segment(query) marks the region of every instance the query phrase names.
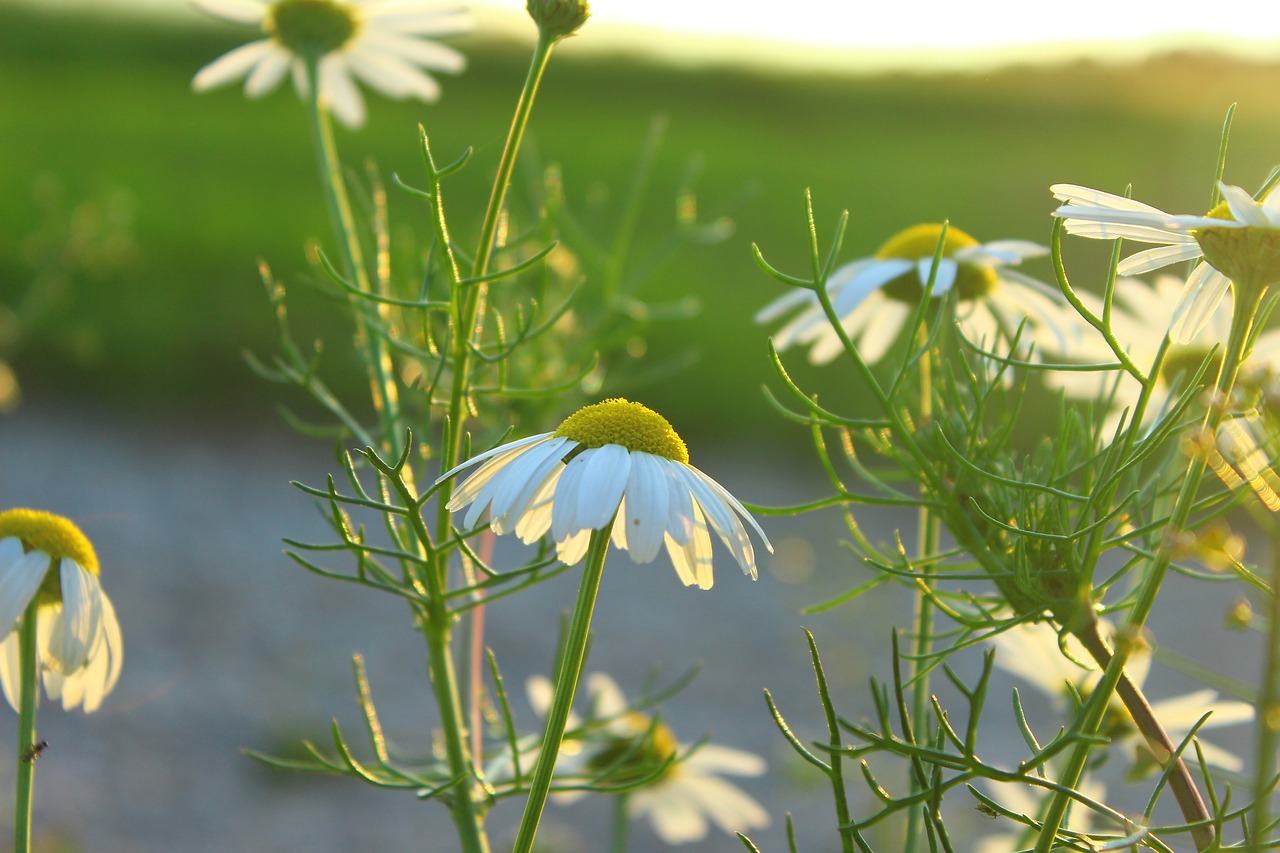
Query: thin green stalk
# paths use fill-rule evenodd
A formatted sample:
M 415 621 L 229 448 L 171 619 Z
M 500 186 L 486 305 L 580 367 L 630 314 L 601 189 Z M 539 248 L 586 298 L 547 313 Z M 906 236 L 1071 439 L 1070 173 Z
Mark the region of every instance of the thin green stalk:
M 1270 801 L 1272 796 L 1272 783 L 1277 771 L 1276 763 L 1277 735 L 1280 731 L 1280 536 L 1273 533 L 1270 538 L 1272 568 L 1271 589 L 1267 601 L 1267 632 L 1262 683 L 1258 698 L 1257 765 L 1255 773 L 1254 800 L 1251 821 L 1253 829 L 1248 850 L 1252 853 L 1261 853 L 1266 842 L 1265 833 L 1271 821 Z
M 627 853 L 629 841 L 629 818 L 628 814 L 629 794 L 625 792 L 613 796 L 613 810 L 609 853 Z
M 611 522 L 601 529 L 593 531 L 585 560 L 577 601 L 557 673 L 553 702 L 547 717 L 545 732 L 513 853 L 530 853 L 550 788 L 556 762 L 570 711 L 582 672 L 590 626 L 610 539 Z
M 38 696 L 37 641 L 38 596 L 33 596 L 22 617 L 19 627 L 20 706 L 16 758 L 16 785 L 14 819 L 14 853 L 30 853 L 33 782 L 34 771 L 35 721 Z
M 1151 612 L 1171 561 L 1176 536 L 1186 528 L 1208 462 L 1204 453 L 1194 453 L 1191 459 L 1158 550 L 1118 638 L 1115 651 L 1080 721 L 1081 734 L 1092 735 L 1098 731 L 1107 709 L 1107 705 L 1120 680 L 1133 645 L 1131 639 L 1139 634 Z M 1244 357 L 1255 315 L 1266 288 L 1243 286 L 1237 281 L 1233 290 L 1238 303 L 1216 387 L 1216 398 L 1207 408 L 1200 430 L 1203 435 L 1216 436 L 1232 393 Z M 1053 797 L 1033 853 L 1050 853 L 1072 798 L 1060 790 Z M 1081 778 L 1093 743 L 1087 739 L 1081 741 L 1072 751 L 1059 782 L 1065 789 L 1076 788 Z M 1216 834 L 1212 826 L 1204 826 L 1192 832 L 1198 851 L 1214 845 Z M 1183 813 L 1188 824 L 1208 820 L 1209 814 Z
M 311 129 L 321 185 L 324 191 L 327 210 L 336 236 L 345 276 L 361 293 L 371 293 L 372 289 L 344 180 L 328 110 L 320 104 L 317 56 L 306 62 L 310 94 L 304 100 Z M 387 452 L 398 436 L 395 420 L 399 409 L 397 388 L 394 382 L 390 354 L 384 342 L 376 333 L 370 334 L 363 316 L 364 306 L 357 303 L 358 297 L 352 297 L 356 348 L 364 361 L 369 378 L 371 397 L 382 428 L 383 451 Z
M 913 618 L 912 705 L 912 716 L 920 733 L 928 730 L 922 723 L 927 719 L 930 708 L 930 687 L 928 661 L 933 645 L 934 606 L 931 592 L 932 582 L 929 577 L 932 563 L 926 558 L 936 552 L 940 534 L 940 521 L 929 505 L 922 505 L 918 511 L 917 556 L 921 562 L 921 582 L 927 589 L 914 586 L 915 608 Z M 932 363 L 927 355 L 920 359 L 920 418 L 922 423 L 928 421 L 932 414 Z M 908 810 L 905 850 L 917 849 L 928 803 Z M 912 794 L 920 789 L 915 773 L 909 773 Z M 922 343 L 928 332 L 922 328 L 920 335 Z M 927 488 L 922 485 L 921 492 L 927 497 Z

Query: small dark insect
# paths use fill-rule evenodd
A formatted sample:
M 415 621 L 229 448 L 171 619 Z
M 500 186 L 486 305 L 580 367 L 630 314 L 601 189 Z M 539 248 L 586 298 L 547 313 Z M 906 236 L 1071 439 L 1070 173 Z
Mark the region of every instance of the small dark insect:
M 978 812 L 991 819 L 996 819 L 998 816 L 998 812 L 993 808 L 984 804 L 979 804 L 974 807 Z
M 47 740 L 42 740 L 37 743 L 22 756 L 23 762 L 32 762 L 39 758 L 49 745 Z

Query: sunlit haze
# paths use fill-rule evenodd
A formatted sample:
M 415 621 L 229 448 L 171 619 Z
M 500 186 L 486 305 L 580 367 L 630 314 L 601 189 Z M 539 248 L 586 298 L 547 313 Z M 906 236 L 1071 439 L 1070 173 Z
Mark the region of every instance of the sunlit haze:
M 1079 0 L 1074 4 L 1045 5 L 1016 0 L 974 0 L 961 4 L 855 3 L 842 0 L 786 0 L 782 2 L 738 2 L 734 0 L 602 0 L 592 3 L 592 27 L 599 47 L 619 45 L 692 63 L 707 60 L 863 68 L 893 68 L 985 66 L 1010 61 L 1039 61 L 1088 56 L 1099 58 L 1133 58 L 1159 49 L 1202 48 L 1258 58 L 1280 56 L 1280 15 L 1260 14 L 1256 0 L 1222 0 L 1212 3 L 1171 0 L 1158 4 L 1108 0 Z M 482 21 L 501 11 L 508 20 L 523 14 L 524 0 L 478 0 L 472 5 Z
M 1019 0 L 971 0 L 963 4 L 857 3 L 846 0 L 594 0 L 586 33 L 574 43 L 572 50 L 637 52 L 683 63 L 721 63 L 863 70 L 953 68 L 980 68 L 1012 62 L 1041 62 L 1086 57 L 1121 60 L 1139 58 L 1154 51 L 1178 49 L 1212 50 L 1255 59 L 1280 58 L 1280 14 L 1260 14 L 1258 0 L 1166 0 L 1160 4 L 1127 0 L 1079 0 L 1071 4 L 1037 4 Z M 518 38 L 532 38 L 523 0 L 441 0 L 441 5 L 465 5 L 474 10 L 478 31 Z M 114 5 L 122 9 L 197 19 L 202 16 L 182 0 L 39 0 L 38 5 L 91 6 Z

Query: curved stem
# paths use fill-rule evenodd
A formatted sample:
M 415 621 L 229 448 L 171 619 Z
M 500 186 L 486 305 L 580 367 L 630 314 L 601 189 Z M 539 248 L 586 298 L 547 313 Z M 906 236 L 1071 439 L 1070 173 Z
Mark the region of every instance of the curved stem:
M 530 853 L 544 806 L 549 792 L 556 761 L 577 687 L 581 677 L 592 616 L 601 579 L 613 521 L 603 528 L 593 531 L 585 560 L 578 596 L 555 682 L 553 702 L 547 717 L 545 732 L 513 853 Z
M 1163 766 L 1176 754 L 1179 745 L 1174 743 L 1157 718 L 1152 708 L 1139 688 L 1130 678 L 1126 672 L 1122 672 L 1116 690 L 1138 729 L 1146 739 L 1158 762 Z M 1178 757 L 1169 776 L 1169 784 L 1180 810 L 1188 822 L 1206 822 L 1212 819 L 1187 765 L 1182 757 Z M 1101 635 L 1095 617 L 1085 627 L 1074 631 L 1075 635 L 1098 664 L 1105 668 L 1110 664 L 1113 654 Z M 1212 827 L 1205 826 L 1202 830 L 1192 831 L 1198 845 L 1211 844 L 1213 837 Z M 1203 839 L 1198 833 L 1208 833 Z
M 33 596 L 19 623 L 19 651 L 20 687 L 14 822 L 14 853 L 30 853 L 33 782 L 35 759 L 35 719 L 38 700 L 37 645 L 36 639 L 38 596 Z

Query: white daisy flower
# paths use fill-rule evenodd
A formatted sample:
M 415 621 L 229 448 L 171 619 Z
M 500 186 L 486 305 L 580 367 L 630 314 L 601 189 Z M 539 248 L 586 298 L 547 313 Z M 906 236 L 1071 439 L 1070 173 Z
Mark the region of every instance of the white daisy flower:
M 1135 364 L 1145 368 L 1152 365 L 1165 336 L 1170 334 L 1187 283 L 1176 276 L 1161 275 L 1151 284 L 1136 278 L 1117 278 L 1111 320 L 1113 333 Z M 1229 336 L 1232 319 L 1232 303 L 1223 299 L 1188 339 L 1171 347 L 1164 358 L 1144 417 L 1148 423 L 1168 411 L 1187 387 L 1188 382 L 1215 345 L 1221 345 Z M 1109 399 L 1113 408 L 1101 434 L 1110 438 L 1126 408 L 1131 414 L 1141 392 L 1140 383 L 1123 371 L 1090 372 L 1072 371 L 1047 371 L 1046 378 L 1050 384 L 1063 389 L 1068 396 L 1084 399 Z M 1280 376 L 1280 329 L 1261 333 L 1241 366 L 1237 389 L 1267 383 L 1268 378 Z M 1114 356 L 1099 335 L 1079 353 L 1087 360 L 1101 362 L 1114 361 Z M 1213 380 L 1212 365 L 1206 380 Z M 1098 305 L 1094 313 L 1102 313 Z
M 699 841 L 707 835 L 710 821 L 729 835 L 769 826 L 769 815 L 756 800 L 721 776 L 761 776 L 766 770 L 765 760 L 753 753 L 708 743 L 693 746 L 679 743 L 667 726 L 630 707 L 618 685 L 610 676 L 597 672 L 586 679 L 590 710 L 587 722 L 571 717 L 570 729 L 557 760 L 557 778 L 568 784 L 589 782 L 607 771 L 610 777 L 604 781 L 619 784 L 642 779 L 674 756 L 674 760 L 655 780 L 628 792 L 627 809 L 631 819 L 646 817 L 657 834 L 667 845 Z M 526 682 L 530 703 L 539 715 L 545 715 L 553 702 L 554 688 L 547 678 L 535 677 Z M 586 791 L 555 792 L 553 799 L 563 804 L 582 798 Z
M 236 48 L 200 69 L 193 80 L 193 87 L 198 93 L 245 78 L 245 94 L 253 99 L 271 92 L 288 72 L 300 97 L 308 96 L 307 57 L 318 57 L 319 90 L 322 100 L 344 124 L 355 129 L 365 122 L 365 105 L 354 78 L 395 99 L 413 97 L 429 103 L 439 99 L 440 85 L 422 69 L 456 74 L 465 67 L 465 58 L 456 50 L 422 38 L 455 35 L 471 29 L 463 9 L 414 0 L 190 0 L 199 10 L 233 22 L 259 25 L 267 37 Z
M 1009 339 L 1024 320 L 1030 321 L 1022 342 L 1059 352 L 1068 348 L 1078 336 L 1078 322 L 1058 291 L 1013 269 L 1025 259 L 1047 255 L 1047 248 L 1027 241 L 1007 240 L 982 244 L 961 230 L 948 226 L 931 294 L 937 299 L 954 290 L 957 297 L 957 320 L 963 333 L 973 342 L 989 347 L 998 339 Z M 826 286 L 845 331 L 868 363 L 878 361 L 891 346 L 918 305 L 930 277 L 943 225 L 923 224 L 904 230 L 890 239 L 872 256 L 859 259 L 834 270 Z M 755 316 L 757 323 L 768 323 L 799 307 L 799 311 L 772 339 L 779 352 L 794 345 L 810 347 L 809 360 L 816 365 L 831 362 L 844 348 L 812 291 L 798 288 L 762 308 Z
M 1082 695 L 1087 695 L 1100 678 L 1100 673 L 1079 641 L 1068 635 L 1065 641 L 1066 653 L 1060 647 L 1057 632 L 1047 623 L 1024 623 L 995 636 L 991 640 L 997 648 L 996 665 L 1028 681 L 1041 691 L 1065 704 L 1072 684 Z M 1183 695 L 1151 702 L 1152 711 L 1174 743 L 1179 743 L 1206 712 L 1213 712 L 1198 731 L 1246 722 L 1254 718 L 1254 706 L 1244 702 L 1221 699 L 1216 691 L 1207 688 Z M 1136 766 L 1145 767 L 1155 760 L 1143 736 L 1133 725 L 1119 698 L 1113 695 L 1110 723 L 1104 725 L 1104 733 L 1137 757 Z M 1244 763 L 1238 756 L 1196 735 L 1207 762 L 1229 771 L 1240 772 Z M 1129 657 L 1125 670 L 1135 685 L 1141 688 L 1150 670 L 1150 652 L 1140 646 Z
M 24 508 L 0 512 L 0 649 L 0 686 L 12 707 L 19 708 L 21 694 L 18 627 L 32 599 L 38 602 L 37 643 L 38 671 L 42 672 L 46 695 L 67 709 L 82 707 L 87 714 L 95 711 L 113 688 L 121 671 L 123 652 L 121 633 L 114 608 L 99 583 L 99 565 L 91 543 L 70 520 L 48 513 Z
M 664 545 L 683 584 L 712 587 L 712 529 L 717 534 L 746 574 L 757 577 L 754 549 L 742 520 L 746 521 L 772 553 L 772 545 L 750 514 L 726 489 L 689 463 L 685 444 L 662 416 L 639 404 L 620 399 L 612 399 L 583 408 L 565 420 L 555 432 L 540 434 L 505 444 L 479 455 L 443 474 L 437 484 L 470 465 L 485 463 L 457 488 L 447 506 L 452 513 L 470 507 L 463 521 L 466 528 L 474 527 L 487 507 L 492 530 L 499 535 L 514 531 L 527 545 L 550 533 L 562 561 L 572 566 L 585 557 L 592 531 L 611 525 L 612 545 L 628 551 L 634 563 L 651 563 Z
M 1136 275 L 1179 262 L 1205 258 L 1189 275 L 1173 315 L 1172 336 L 1177 344 L 1190 341 L 1207 325 L 1233 280 L 1248 282 L 1250 286 L 1265 287 L 1280 279 L 1280 194 L 1272 192 L 1260 203 L 1238 186 L 1218 183 L 1224 201 L 1206 215 L 1173 215 L 1135 200 L 1071 184 L 1055 184 L 1050 189 L 1063 204 L 1052 215 L 1063 219 L 1067 232 L 1096 239 L 1127 239 L 1157 245 L 1121 260 L 1116 272 L 1122 276 Z

